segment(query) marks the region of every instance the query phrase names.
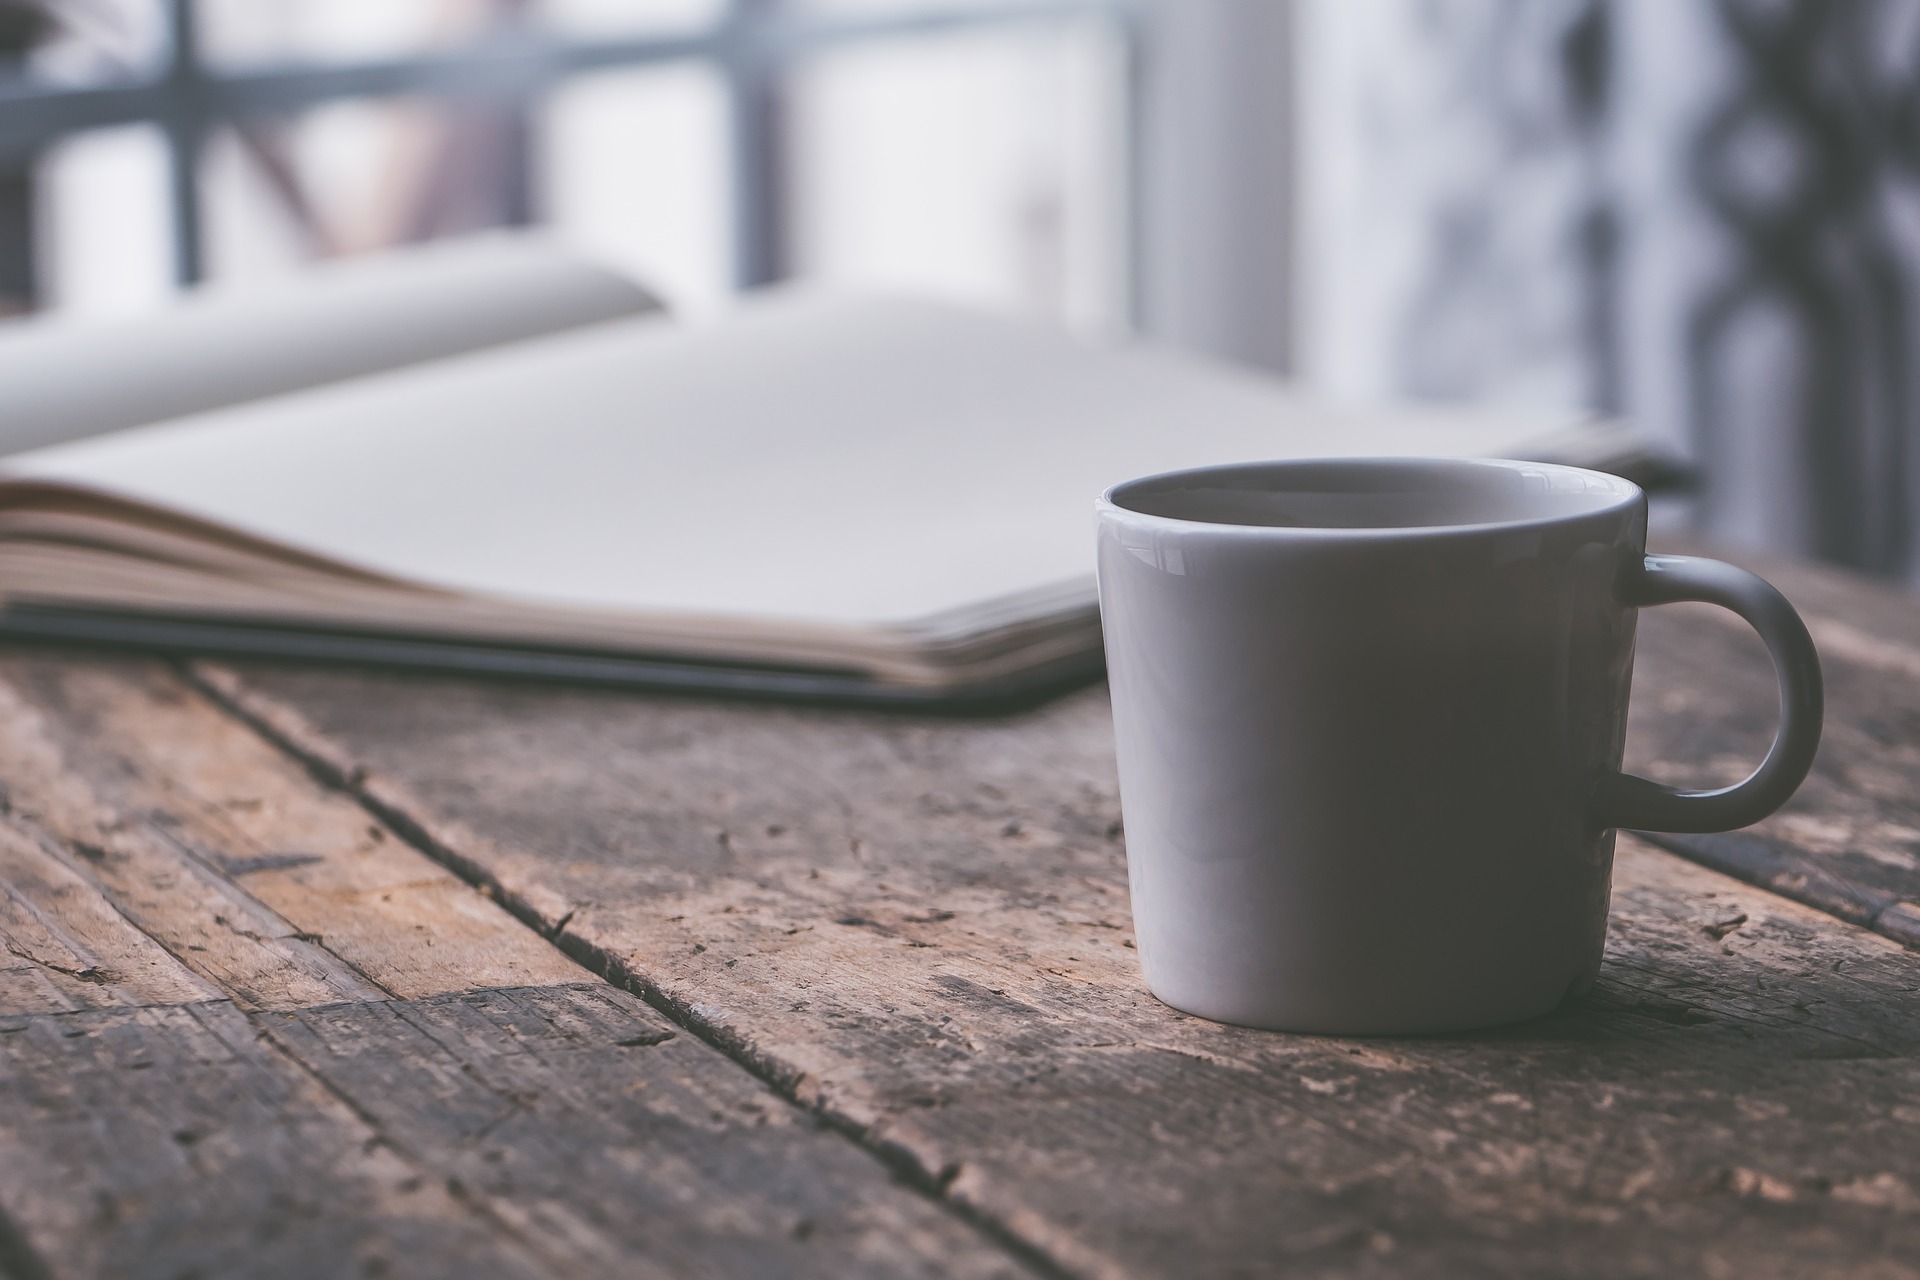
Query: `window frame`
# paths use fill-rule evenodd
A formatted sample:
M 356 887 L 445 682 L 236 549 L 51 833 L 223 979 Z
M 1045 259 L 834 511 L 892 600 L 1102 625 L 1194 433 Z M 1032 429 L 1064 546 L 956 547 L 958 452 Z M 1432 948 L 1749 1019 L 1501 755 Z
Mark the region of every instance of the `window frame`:
M 204 224 L 199 169 L 207 141 L 220 126 L 254 116 L 291 114 L 345 99 L 407 95 L 439 100 L 505 102 L 527 108 L 571 77 L 616 68 L 689 61 L 708 65 L 726 85 L 728 169 L 732 179 L 729 214 L 735 288 L 746 289 L 776 282 L 786 275 L 780 90 L 791 69 L 808 57 L 852 44 L 968 30 L 1095 21 L 1110 24 L 1123 52 L 1120 135 L 1125 153 L 1126 293 L 1136 297 L 1137 186 L 1144 0 L 941 0 L 881 14 L 807 14 L 780 0 L 728 0 L 711 25 L 686 32 L 620 37 L 577 38 L 527 22 L 509 22 L 458 48 L 424 54 L 319 66 L 289 65 L 226 71 L 203 60 L 198 38 L 196 0 L 163 0 L 169 53 L 161 71 L 148 79 L 77 86 L 49 85 L 24 76 L 0 77 L 0 163 L 26 163 L 37 151 L 70 134 L 122 124 L 151 123 L 161 128 L 168 149 L 174 276 L 181 287 L 199 283 L 204 275 Z

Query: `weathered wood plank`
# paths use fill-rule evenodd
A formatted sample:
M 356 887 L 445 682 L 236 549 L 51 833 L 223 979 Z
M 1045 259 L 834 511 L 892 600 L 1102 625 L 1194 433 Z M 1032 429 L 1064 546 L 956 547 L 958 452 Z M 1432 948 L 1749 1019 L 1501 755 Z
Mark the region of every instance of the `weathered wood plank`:
M 265 668 L 216 679 L 236 705 L 561 937 L 580 953 L 644 987 L 679 1019 L 964 1207 L 1069 1269 L 1094 1275 L 1920 1275 L 1920 963 L 1890 942 L 1628 841 L 1621 852 L 1610 957 L 1593 997 L 1532 1025 L 1491 1035 L 1356 1043 L 1215 1027 L 1161 1007 L 1141 989 L 1132 951 L 1105 695 L 1094 690 L 1022 718 L 962 723 Z
M 0 1066 L 0 1260 L 9 1270 L 61 1276 L 308 1275 L 1018 1275 L 1024 1267 L 947 1211 L 893 1181 L 885 1168 L 696 1039 L 682 1038 L 634 997 L 599 983 L 553 946 L 155 663 L 0 662 L 0 773 L 10 800 L 0 823 L 1 1014 Z
M 6 786 L 17 848 L 35 845 L 62 865 L 58 887 L 41 875 L 34 892 L 14 894 L 7 937 L 29 927 L 13 918 L 35 911 L 79 929 L 86 913 L 120 913 L 207 982 L 251 1008 L 293 1007 L 500 986 L 568 982 L 582 977 L 578 967 L 440 866 L 392 836 L 351 799 L 329 790 L 155 661 L 0 661 L 0 782 Z M 72 1002 L 74 982 L 43 964 L 0 980 L 23 988 L 13 1007 L 35 1007 L 27 983 L 60 987 Z M 48 943 L 13 940 L 8 953 L 37 955 Z M 17 868 L 0 835 L 0 876 Z M 178 992 L 154 991 L 153 1002 L 188 998 Z M 50 951 L 48 964 L 73 968 Z M 134 970 L 103 961 L 114 972 Z
M 192 973 L 122 916 L 52 847 L 0 817 L 0 1013 L 52 1012 L 104 1007 L 191 1003 L 219 999 L 221 991 Z
M 1828 694 L 1826 728 L 1814 772 L 1796 797 L 1778 814 L 1748 831 L 1721 835 L 1652 837 L 1675 852 L 1869 927 L 1920 950 L 1920 702 L 1920 601 L 1841 574 L 1763 561 L 1752 566 L 1775 579 L 1803 611 L 1820 649 Z M 1777 716 L 1773 676 L 1761 644 L 1737 618 L 1705 606 L 1669 606 L 1642 614 L 1628 752 L 1629 768 L 1675 784 L 1716 785 L 1737 780 L 1765 753 Z
M 707 1276 L 1020 1276 L 1024 1269 L 943 1210 L 891 1181 L 873 1160 L 626 994 L 598 982 L 567 987 L 507 989 L 244 1015 L 226 1004 L 0 1019 L 0 1201 L 22 1226 L 23 1244 L 51 1275 L 120 1277 L 416 1275 Z
M 18 1238 L 15 1253 L 50 1276 L 115 1276 L 131 1280 L 237 1276 L 316 1277 L 407 1275 L 458 1277 L 533 1276 L 547 1273 L 507 1230 L 450 1190 L 442 1177 L 401 1153 L 317 1080 L 256 1039 L 253 1028 L 229 1002 L 178 1007 L 98 1010 L 60 1016 L 0 1016 L 0 1195 Z
M 954 1219 L 886 1178 L 874 1161 L 628 995 L 602 984 L 576 987 L 487 991 L 388 1005 L 348 1005 L 260 1017 L 270 1038 L 362 1108 L 398 1146 L 423 1155 L 530 1239 L 543 1254 L 587 1274 L 682 1276 L 1011 1276 L 1025 1272 Z

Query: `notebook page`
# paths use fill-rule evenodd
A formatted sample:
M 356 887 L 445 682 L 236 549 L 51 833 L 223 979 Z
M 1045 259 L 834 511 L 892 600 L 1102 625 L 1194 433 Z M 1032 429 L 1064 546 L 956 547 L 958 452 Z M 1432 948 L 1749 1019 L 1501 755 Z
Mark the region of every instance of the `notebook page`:
M 90 485 L 186 511 L 308 550 L 413 581 L 519 600 L 649 613 L 687 613 L 860 626 L 903 623 L 1005 596 L 1091 578 L 1092 499 L 1110 483 L 1152 471 L 1236 460 L 1322 454 L 1524 454 L 1562 420 L 1450 414 L 1349 414 L 1318 407 L 1273 381 L 1142 348 L 1094 349 L 1049 329 L 917 301 L 770 296 L 715 327 L 688 330 L 654 318 L 620 322 L 9 459 L 7 472 Z
M 0 452 L 15 452 L 150 423 L 606 320 L 658 310 L 658 302 L 637 284 L 531 233 L 489 233 L 309 268 L 274 284 L 238 289 L 210 286 L 151 316 L 112 320 L 40 316 L 0 324 L 0 386 L 5 388 L 5 413 L 0 415 Z

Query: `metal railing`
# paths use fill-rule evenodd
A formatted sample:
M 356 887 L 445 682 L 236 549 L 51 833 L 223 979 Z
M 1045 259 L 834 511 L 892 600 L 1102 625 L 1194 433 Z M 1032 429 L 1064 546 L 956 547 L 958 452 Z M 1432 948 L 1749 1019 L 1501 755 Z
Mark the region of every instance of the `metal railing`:
M 163 70 L 147 79 L 82 86 L 49 85 L 18 77 L 0 78 L 0 164 L 18 164 L 47 144 L 79 131 L 146 121 L 163 129 L 169 151 L 175 273 L 180 284 L 196 283 L 204 272 L 203 220 L 198 172 L 202 152 L 215 128 L 254 117 L 285 115 L 342 99 L 395 95 L 530 104 L 568 77 L 613 68 L 693 60 L 708 63 L 723 77 L 730 99 L 728 144 L 733 187 L 730 213 L 736 286 L 769 284 L 783 276 L 779 83 L 793 64 L 817 52 L 857 42 L 969 29 L 1093 20 L 1111 23 L 1126 50 L 1122 135 L 1133 150 L 1142 39 L 1139 0 L 993 0 L 966 4 L 940 3 L 875 15 L 804 14 L 777 0 L 730 0 L 714 24 L 693 32 L 623 38 L 574 38 L 522 21 L 496 27 L 477 40 L 446 51 L 338 65 L 222 70 L 201 58 L 194 0 L 165 0 L 170 52 Z

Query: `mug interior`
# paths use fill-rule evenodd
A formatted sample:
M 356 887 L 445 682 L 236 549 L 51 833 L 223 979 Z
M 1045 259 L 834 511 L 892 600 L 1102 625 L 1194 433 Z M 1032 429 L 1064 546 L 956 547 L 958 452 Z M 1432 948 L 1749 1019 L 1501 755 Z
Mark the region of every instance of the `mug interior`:
M 1399 529 L 1508 523 L 1583 516 L 1638 499 L 1639 487 L 1618 477 L 1561 465 L 1510 461 L 1439 459 L 1348 459 L 1290 461 L 1213 467 L 1148 477 L 1114 487 L 1106 497 L 1116 507 L 1145 515 L 1211 524 L 1302 529 Z

